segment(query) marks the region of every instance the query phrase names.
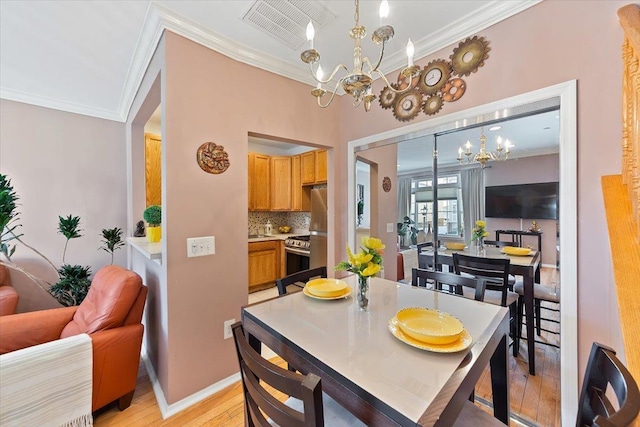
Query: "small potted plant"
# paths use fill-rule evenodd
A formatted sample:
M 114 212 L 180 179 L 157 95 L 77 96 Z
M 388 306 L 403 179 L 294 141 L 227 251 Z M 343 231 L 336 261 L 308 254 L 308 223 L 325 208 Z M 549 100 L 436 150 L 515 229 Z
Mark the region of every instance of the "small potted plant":
M 161 207 L 157 205 L 152 205 L 147 207 L 143 213 L 143 217 L 148 224 L 146 233 L 148 241 L 152 243 L 159 242 L 161 239 Z

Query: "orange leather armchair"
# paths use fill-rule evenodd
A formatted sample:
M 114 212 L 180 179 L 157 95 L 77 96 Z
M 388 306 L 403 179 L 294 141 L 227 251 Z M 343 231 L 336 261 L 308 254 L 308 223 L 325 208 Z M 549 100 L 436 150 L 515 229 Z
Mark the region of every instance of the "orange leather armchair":
M 101 269 L 96 273 L 86 298 L 79 306 L 23 313 L 0 317 L 0 354 L 83 333 L 90 334 L 93 348 L 93 379 L 92 410 L 94 411 L 116 400 L 121 411 L 130 405 L 136 385 L 142 339 L 144 328 L 141 322 L 147 291 L 140 277 L 136 273 L 118 266 L 111 265 Z
M 14 314 L 19 300 L 19 295 L 11 285 L 10 278 L 10 274 L 8 269 L 5 265 L 0 265 L 0 316 Z

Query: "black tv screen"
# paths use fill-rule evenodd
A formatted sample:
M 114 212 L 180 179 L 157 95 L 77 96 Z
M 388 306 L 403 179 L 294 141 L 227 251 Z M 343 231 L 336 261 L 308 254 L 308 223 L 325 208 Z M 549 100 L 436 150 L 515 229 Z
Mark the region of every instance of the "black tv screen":
M 558 182 L 497 186 L 485 187 L 485 217 L 496 218 L 548 219 L 558 220 L 558 191 L 559 187 Z

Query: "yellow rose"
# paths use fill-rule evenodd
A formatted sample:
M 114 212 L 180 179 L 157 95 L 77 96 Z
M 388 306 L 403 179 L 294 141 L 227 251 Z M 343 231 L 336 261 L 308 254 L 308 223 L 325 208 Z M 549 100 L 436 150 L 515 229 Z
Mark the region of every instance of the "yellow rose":
M 479 220 L 475 222 L 476 226 L 484 228 L 486 226 L 486 222 L 484 221 Z
M 489 236 L 489 232 L 484 231 L 486 232 L 483 233 L 483 237 L 488 237 Z
M 370 237 L 363 236 L 362 238 L 362 242 L 363 246 L 369 249 L 380 250 L 381 250 L 385 249 L 385 245 L 382 243 L 381 239 Z
M 364 253 L 366 252 L 360 252 L 354 256 L 355 265 L 363 265 L 369 263 L 373 257 L 373 255 L 369 254 Z
M 369 263 L 368 265 L 361 273 L 362 276 L 367 277 L 373 276 L 381 270 L 381 266 L 377 264 L 373 263 Z

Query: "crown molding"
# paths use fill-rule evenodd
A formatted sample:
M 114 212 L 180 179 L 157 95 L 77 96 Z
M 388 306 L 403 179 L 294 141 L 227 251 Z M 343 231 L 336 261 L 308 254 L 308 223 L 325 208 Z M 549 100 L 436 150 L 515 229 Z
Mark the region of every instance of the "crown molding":
M 57 110 L 109 120 L 121 122 L 122 120 L 119 114 L 115 111 L 105 110 L 86 105 L 67 102 L 25 92 L 6 88 L 0 88 L 0 98 Z

